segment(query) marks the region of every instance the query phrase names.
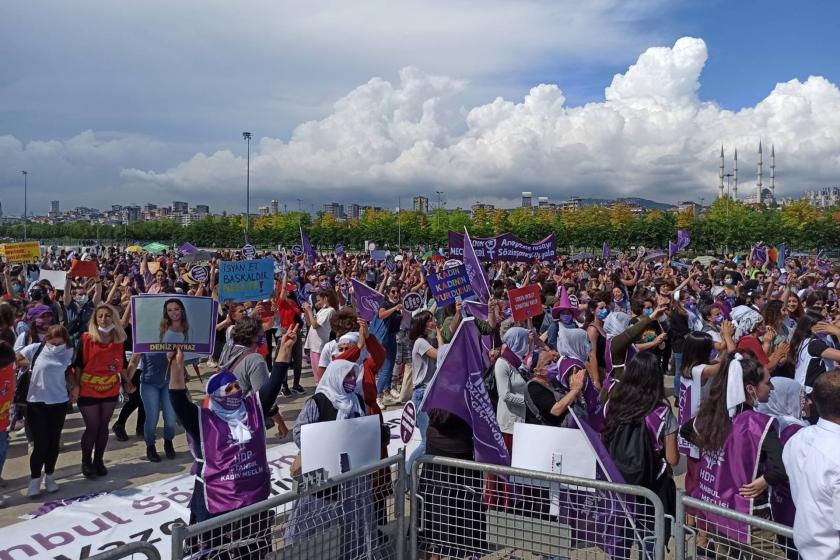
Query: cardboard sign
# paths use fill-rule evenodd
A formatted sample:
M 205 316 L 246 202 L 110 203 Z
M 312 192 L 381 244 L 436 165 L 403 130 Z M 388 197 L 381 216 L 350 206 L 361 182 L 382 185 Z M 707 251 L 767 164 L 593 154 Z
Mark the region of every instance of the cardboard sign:
M 3 255 L 8 263 L 17 264 L 37 264 L 40 260 L 41 255 L 40 250 L 40 244 L 37 240 L 32 242 L 10 243 L 3 244 Z
M 400 423 L 400 432 L 402 443 L 407 443 L 411 440 L 416 424 L 416 410 L 413 402 L 408 402 L 404 407 Z
M 49 270 L 41 269 L 39 273 L 39 280 L 45 280 L 49 281 L 53 288 L 60 290 L 64 290 L 66 283 L 67 271 Z
M 372 260 L 377 261 L 385 261 L 387 257 L 387 255 L 386 251 L 382 250 L 373 250 L 370 252 Z
M 98 270 L 96 261 L 89 261 L 73 260 L 69 273 L 70 277 L 87 277 L 94 278 L 98 277 Z
M 444 306 L 453 303 L 459 298 L 463 299 L 475 295 L 470 282 L 465 266 L 461 265 L 443 270 L 426 277 L 432 294 L 438 306 Z
M 308 472 L 321 468 L 327 471 L 329 477 L 334 477 L 344 472 L 361 469 L 377 462 L 380 457 L 381 433 L 379 416 L 370 415 L 358 418 L 306 424 L 301 429 L 301 448 L 302 472 Z
M 243 256 L 247 259 L 253 259 L 256 255 L 256 251 L 255 247 L 251 244 L 247 244 L 243 246 L 242 251 Z
M 200 266 L 195 266 L 190 269 L 190 275 L 195 281 L 200 283 L 207 281 L 208 277 L 208 271 L 206 267 Z
M 540 298 L 540 285 L 534 284 L 522 288 L 514 289 L 509 291 L 508 296 L 513 319 L 518 322 L 527 320 L 529 318 L 540 315 L 543 311 L 542 304 Z
M 231 301 L 237 302 L 252 301 L 257 301 L 270 298 L 274 290 L 274 259 L 257 259 L 242 261 L 221 261 L 219 267 L 219 283 L 218 298 L 220 302 Z
M 416 293 L 412 292 L 407 294 L 403 297 L 402 302 L 403 306 L 406 311 L 411 312 L 415 311 L 419 309 L 423 306 L 423 301 L 421 296 Z
M 215 343 L 216 305 L 212 298 L 169 294 L 145 294 L 131 297 L 132 315 L 133 352 L 169 352 L 180 348 L 187 352 L 202 354 L 211 354 Z
M 161 266 L 160 262 L 154 261 L 149 261 L 151 262 L 147 262 L 147 268 L 150 274 L 154 275 L 159 269 L 160 271 Z

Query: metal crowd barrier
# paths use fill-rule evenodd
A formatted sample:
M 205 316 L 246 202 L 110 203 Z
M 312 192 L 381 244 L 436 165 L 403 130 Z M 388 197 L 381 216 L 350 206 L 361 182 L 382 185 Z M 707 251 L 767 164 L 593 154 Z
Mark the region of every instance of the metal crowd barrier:
M 405 548 L 405 505 L 406 479 L 404 453 L 400 453 L 365 468 L 335 476 L 322 483 L 270 498 L 262 502 L 192 525 L 175 524 L 172 529 L 172 559 L 197 558 L 209 560 L 339 560 L 360 558 L 402 560 Z
M 799 555 L 793 543 L 793 531 L 791 527 L 774 522 L 764 518 L 740 513 L 687 496 L 681 490 L 677 497 L 675 532 L 675 560 L 706 557 L 711 558 L 750 560 L 799 560 Z
M 119 560 L 123 559 L 136 560 L 161 560 L 161 555 L 154 545 L 147 542 L 131 542 L 114 549 L 109 550 L 88 558 L 88 560 Z
M 422 557 L 499 559 L 504 558 L 581 559 L 628 559 L 663 560 L 666 540 L 666 526 L 662 502 L 652 491 L 641 487 L 425 455 L 413 465 L 411 483 L 410 560 Z

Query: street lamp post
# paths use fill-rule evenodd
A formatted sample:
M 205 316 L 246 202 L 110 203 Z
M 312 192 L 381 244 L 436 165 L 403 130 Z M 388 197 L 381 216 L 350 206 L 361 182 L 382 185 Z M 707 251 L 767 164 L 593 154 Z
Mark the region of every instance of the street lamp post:
M 397 217 L 398 219 L 398 252 L 401 248 L 401 197 L 398 197 Z
M 246 179 L 246 237 L 248 237 L 250 233 L 250 140 L 252 136 L 251 132 L 242 132 L 243 139 L 246 140 L 247 146 L 247 156 Z
M 436 191 L 436 192 L 438 199 L 438 220 L 437 218 L 438 223 L 437 226 L 439 230 L 440 228 L 440 222 L 441 202 L 441 197 L 443 193 L 443 191 Z
M 28 171 L 24 170 L 22 172 L 24 179 L 24 217 L 23 221 L 24 231 L 24 241 L 28 240 L 27 233 L 28 209 L 28 182 L 27 178 L 28 174 Z

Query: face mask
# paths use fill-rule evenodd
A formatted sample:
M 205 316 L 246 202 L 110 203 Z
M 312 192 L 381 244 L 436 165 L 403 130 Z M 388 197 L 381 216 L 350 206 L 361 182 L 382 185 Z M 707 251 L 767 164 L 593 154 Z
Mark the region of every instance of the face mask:
M 724 284 L 727 285 L 731 285 L 733 284 L 733 280 L 730 278 L 728 277 L 724 279 Z
M 80 295 L 75 297 L 74 300 L 80 305 L 85 305 L 88 301 L 88 297 L 85 293 L 85 295 Z
M 345 392 L 349 394 L 355 392 L 356 384 L 356 378 L 350 379 L 345 379 L 342 385 Z
M 618 303 L 624 300 L 623 294 L 619 296 L 614 296 L 614 302 Z
M 651 308 L 645 308 L 643 312 L 644 316 L 650 317 L 653 313 L 653 309 Z
M 602 309 L 598 311 L 596 315 L 599 320 L 604 321 L 607 317 L 609 314 L 609 310 L 605 309 Z
M 98 331 L 103 334 L 107 334 L 111 332 L 115 327 L 116 326 L 112 324 L 104 327 L 102 326 L 98 327 Z
M 66 346 L 65 344 L 56 345 L 47 343 L 46 345 L 45 343 L 45 350 L 52 352 L 63 350 Z
M 572 314 L 568 313 L 561 313 L 559 316 L 559 320 L 563 323 L 568 325 L 572 322 L 573 318 Z
M 724 320 L 724 319 L 723 315 L 719 315 L 714 318 L 713 322 L 715 326 L 721 326 Z
M 237 391 L 232 394 L 221 396 L 212 396 L 213 401 L 223 408 L 231 411 L 239 409 L 243 401 L 242 391 Z

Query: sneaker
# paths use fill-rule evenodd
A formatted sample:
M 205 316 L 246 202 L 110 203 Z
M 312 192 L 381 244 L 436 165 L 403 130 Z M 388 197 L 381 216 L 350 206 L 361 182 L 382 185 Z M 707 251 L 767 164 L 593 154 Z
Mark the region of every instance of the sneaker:
M 147 446 L 146 451 L 146 455 L 147 459 L 151 462 L 157 463 L 161 461 L 161 459 L 154 445 L 150 445 L 152 446 Z
M 298 385 L 294 385 L 292 388 L 292 392 L 298 394 L 305 394 L 305 390 L 302 386 Z
M 382 398 L 377 398 L 376 401 L 377 404 L 380 409 L 385 409 L 386 407 L 386 405 Z
M 205 362 L 205 366 L 209 368 L 216 368 L 218 367 L 218 363 L 215 361 L 211 359 L 210 359 Z
M 97 459 L 99 460 L 94 460 L 93 465 L 96 475 L 100 477 L 108 475 L 108 471 L 104 464 L 103 459 Z
M 164 449 L 166 458 L 171 460 L 176 458 L 176 452 L 174 448 L 172 440 L 165 440 L 164 445 Z
M 286 397 L 290 397 L 292 396 L 292 392 L 290 391 L 288 387 L 285 387 L 281 389 L 280 394 L 281 396 Z
M 55 480 L 53 475 L 45 475 L 45 488 L 48 493 L 53 493 L 57 492 L 60 488 Z
M 121 424 L 116 423 L 112 425 L 112 430 L 116 437 L 118 441 L 124 442 L 129 440 L 129 436 L 126 432 L 125 427 Z
M 83 459 L 81 466 L 81 471 L 83 475 L 87 478 L 95 478 L 96 474 L 96 470 L 95 470 L 92 462 L 88 459 Z
M 400 397 L 400 391 L 396 389 L 391 389 L 390 392 L 390 396 L 394 398 L 395 399 L 399 399 Z
M 27 491 L 27 497 L 31 499 L 32 498 L 38 498 L 41 494 L 41 477 L 30 479 Z

